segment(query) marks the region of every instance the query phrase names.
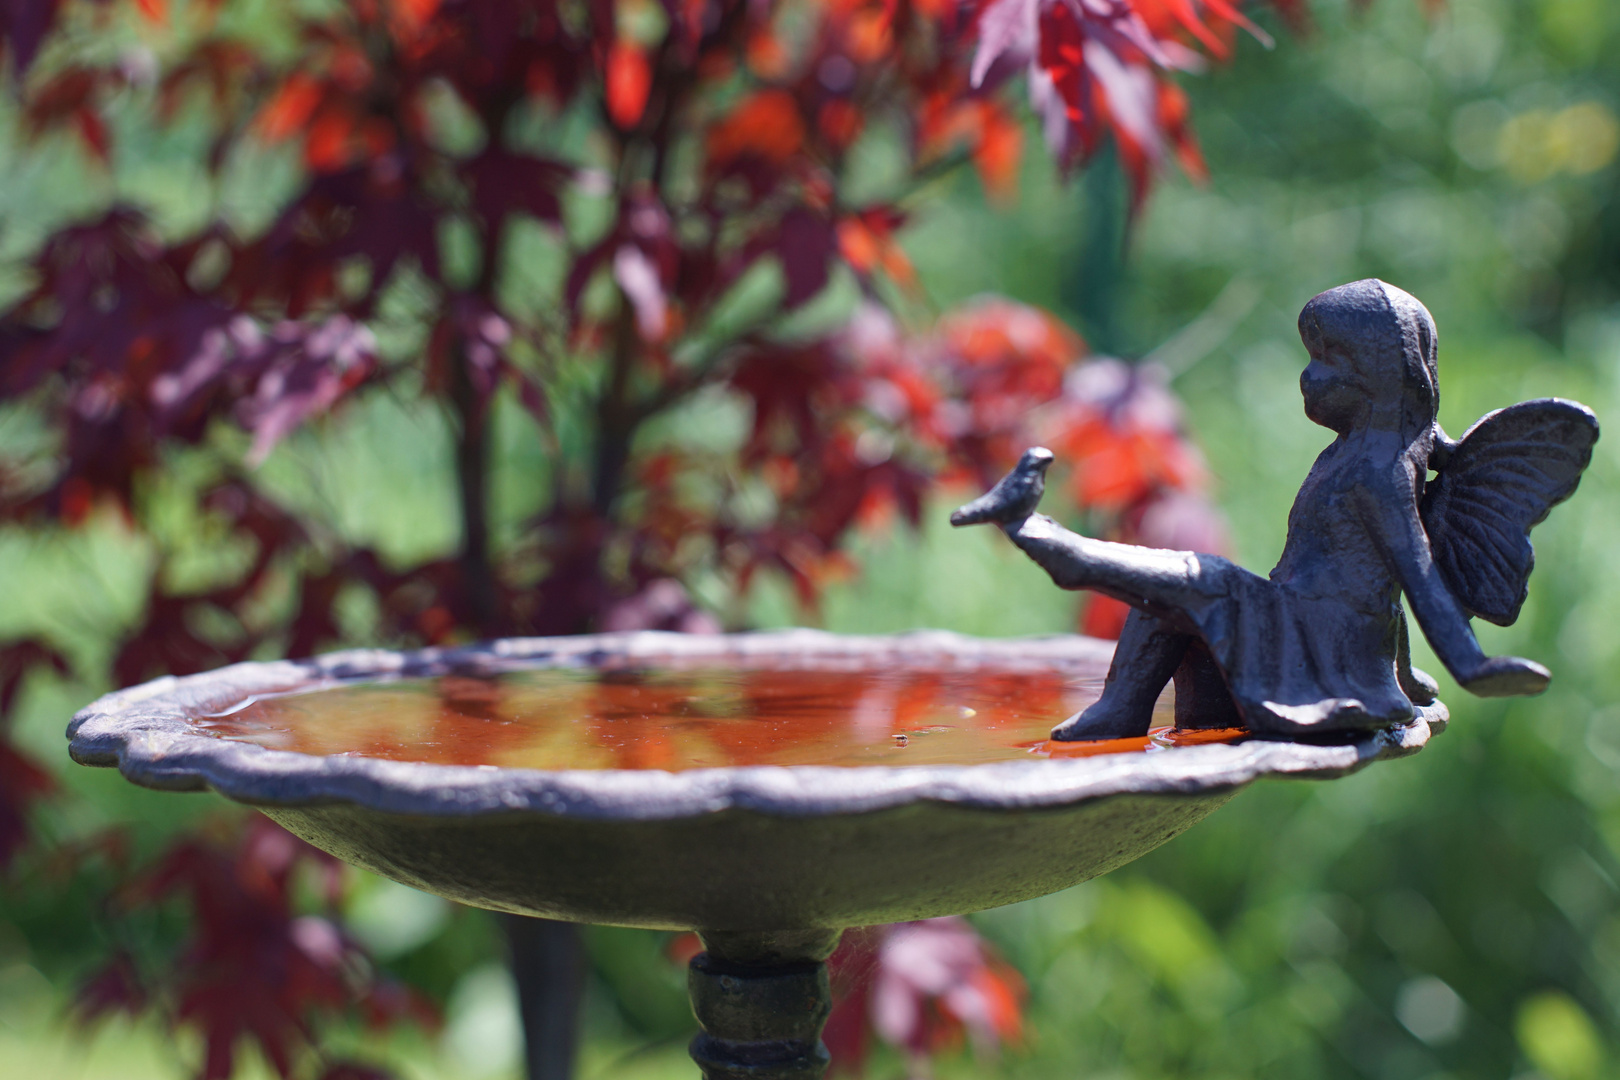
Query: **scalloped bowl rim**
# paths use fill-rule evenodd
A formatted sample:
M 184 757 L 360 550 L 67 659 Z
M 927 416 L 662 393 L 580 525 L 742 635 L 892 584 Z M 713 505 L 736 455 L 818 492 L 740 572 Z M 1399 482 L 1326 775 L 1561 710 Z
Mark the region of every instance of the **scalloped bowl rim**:
M 1108 660 L 1114 643 L 1075 636 L 986 639 L 933 630 L 874 637 L 799 629 L 723 635 L 686 635 L 653 631 L 546 638 L 511 638 L 462 647 L 408 651 L 348 650 L 299 661 L 247 662 L 192 676 L 166 677 L 106 695 L 79 712 L 69 725 L 70 753 L 81 764 L 116 767 L 136 784 L 166 790 L 213 790 L 238 802 L 272 808 L 350 804 L 390 813 L 438 816 L 532 812 L 590 820 L 670 820 L 736 808 L 789 817 L 863 813 L 920 801 L 1009 810 L 1060 807 L 1121 794 L 1193 794 L 1240 787 L 1262 776 L 1329 778 L 1345 775 L 1374 761 L 1416 753 L 1448 719 L 1443 704 L 1420 708 L 1411 724 L 1336 744 L 1273 741 L 1252 737 L 1239 743 L 1170 748 L 1159 752 L 962 765 L 894 766 L 753 766 L 700 768 L 677 772 L 650 770 L 561 770 L 449 765 L 275 750 L 207 734 L 189 719 L 259 694 L 309 688 L 326 683 L 461 673 L 482 674 L 547 666 L 600 667 L 791 657 L 800 667 L 869 664 L 874 655 L 969 666 L 1030 664 L 1031 669 Z

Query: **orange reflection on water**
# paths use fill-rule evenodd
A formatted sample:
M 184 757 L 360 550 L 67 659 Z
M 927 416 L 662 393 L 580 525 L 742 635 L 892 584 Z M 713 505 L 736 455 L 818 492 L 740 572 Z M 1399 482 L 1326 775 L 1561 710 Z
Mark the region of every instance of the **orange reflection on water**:
M 460 676 L 357 683 L 251 699 L 236 708 L 192 721 L 213 735 L 280 750 L 446 764 L 553 769 L 683 769 L 749 765 L 897 765 L 964 764 L 1150 750 L 1192 742 L 1228 741 L 1244 732 L 1156 732 L 1152 738 L 1095 743 L 1051 743 L 1050 727 L 1097 698 L 1102 680 L 1090 670 L 872 665 L 852 670 L 694 667 L 646 670 L 538 669 L 485 678 Z M 1168 728 L 1172 713 L 1168 699 L 1160 701 L 1155 720 Z
M 1136 752 L 1180 746 L 1190 746 L 1234 742 L 1247 736 L 1250 732 L 1243 728 L 1199 729 L 1178 730 L 1171 726 L 1152 727 L 1147 737 L 1104 740 L 1064 742 L 1049 739 L 1042 740 L 1029 748 L 1036 753 L 1055 758 L 1087 757 L 1113 753 Z

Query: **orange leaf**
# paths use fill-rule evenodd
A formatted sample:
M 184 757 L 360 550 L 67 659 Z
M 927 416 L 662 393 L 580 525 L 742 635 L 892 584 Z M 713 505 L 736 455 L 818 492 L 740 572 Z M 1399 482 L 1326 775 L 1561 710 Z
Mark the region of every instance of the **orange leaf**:
M 271 142 L 284 140 L 304 127 L 325 95 L 325 87 L 307 74 L 300 72 L 289 76 L 274 96 L 259 113 L 256 122 L 262 137 Z
M 639 123 L 645 110 L 651 87 L 651 69 L 645 52 L 639 47 L 623 39 L 617 39 L 608 52 L 605 73 L 605 91 L 609 117 L 622 130 L 632 129 Z
M 882 266 L 891 279 L 901 286 L 909 288 L 915 287 L 917 281 L 914 267 L 909 258 L 896 242 L 889 240 L 883 244 Z
M 1022 129 L 1018 123 L 994 104 L 986 102 L 982 113 L 980 137 L 973 153 L 974 162 L 984 188 L 993 201 L 1004 203 L 1010 202 L 1016 194 L 1018 170 L 1022 151 Z
M 1157 117 L 1159 127 L 1168 137 L 1183 169 L 1192 180 L 1199 183 L 1208 182 L 1209 171 L 1196 140 L 1192 134 L 1189 121 L 1190 108 L 1185 92 L 1178 86 L 1166 79 L 1158 80 Z
M 889 12 L 880 7 L 869 7 L 856 12 L 851 16 L 846 28 L 846 40 L 849 57 L 858 64 L 875 62 L 886 57 L 893 43 L 892 25 Z
M 870 229 L 857 219 L 846 219 L 838 224 L 838 238 L 841 252 L 846 261 L 860 274 L 868 274 L 876 267 L 881 255 L 879 242 Z
M 666 947 L 666 954 L 672 963 L 684 968 L 695 956 L 704 951 L 702 943 L 698 935 L 692 932 L 686 932 L 677 935 L 669 941 Z
M 1151 477 L 1145 474 L 1142 464 L 1124 438 L 1115 436 L 1101 440 L 1090 448 L 1090 452 L 1077 458 L 1073 484 L 1075 501 L 1083 507 L 1117 508 L 1130 504 L 1146 494 L 1151 484 Z
M 708 149 L 711 166 L 721 167 L 742 156 L 752 154 L 780 166 L 801 150 L 805 136 L 805 127 L 794 98 L 784 90 L 764 90 L 747 99 L 730 114 L 712 127 L 708 137 Z
M 748 67 L 760 79 L 771 80 L 780 78 L 787 74 L 789 61 L 788 53 L 779 39 L 768 29 L 762 29 L 751 35 L 746 46 L 746 56 Z
M 136 0 L 136 6 L 145 17 L 154 24 L 164 24 L 167 20 L 167 0 Z
M 330 108 L 322 112 L 311 125 L 305 144 L 305 156 L 307 164 L 316 171 L 328 172 L 342 169 L 353 161 L 357 147 L 355 138 L 356 126 L 354 116 L 344 108 Z
M 1023 1000 L 1028 994 L 1023 980 L 1017 971 L 1003 961 L 993 960 L 973 975 L 973 987 L 979 992 L 988 1007 L 989 1019 L 998 1036 L 1004 1043 L 1016 1043 L 1021 1039 L 1023 1028 Z
M 915 271 L 908 257 L 894 240 L 888 227 L 869 213 L 862 218 L 847 218 L 838 224 L 838 237 L 841 254 L 858 274 L 867 275 L 879 267 L 897 284 L 910 289 L 916 282 Z
M 436 14 L 440 6 L 441 0 L 393 0 L 392 5 L 396 19 L 402 28 L 413 34 L 418 31 Z
M 1018 372 L 1021 381 L 1037 383 L 1042 399 L 1055 395 L 1070 364 L 1087 353 L 1086 344 L 1074 331 L 1046 311 L 1011 301 L 994 297 L 980 299 L 945 315 L 938 326 L 952 353 L 968 364 L 981 366 L 1002 365 Z
M 1099 594 L 1091 594 L 1087 597 L 1080 624 L 1080 633 L 1090 637 L 1112 640 L 1119 638 L 1130 610 L 1129 606 L 1118 600 Z

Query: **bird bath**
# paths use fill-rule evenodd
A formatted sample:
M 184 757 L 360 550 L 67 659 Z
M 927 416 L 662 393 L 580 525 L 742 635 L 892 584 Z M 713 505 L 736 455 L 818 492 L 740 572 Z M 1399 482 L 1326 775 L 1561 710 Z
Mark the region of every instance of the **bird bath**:
M 1150 738 L 1051 744 L 1046 731 L 1099 695 L 1112 645 L 1080 637 L 987 641 L 936 632 L 867 638 L 792 631 L 708 638 L 655 633 L 503 641 L 461 649 L 343 652 L 308 661 L 242 664 L 203 675 L 163 679 L 101 698 L 72 720 L 70 753 L 81 764 L 118 767 L 134 783 L 166 790 L 212 790 L 258 809 L 320 849 L 400 882 L 478 907 L 579 922 L 698 930 L 708 950 L 691 962 L 689 990 L 702 1030 L 690 1049 L 708 1080 L 819 1078 L 828 1060 L 818 1037 L 830 1005 L 824 962 L 845 927 L 966 913 L 1051 893 L 1119 867 L 1180 834 L 1260 776 L 1339 777 L 1378 759 L 1416 753 L 1447 718 L 1440 704 L 1420 708 L 1411 724 L 1334 743 L 1266 741 L 1238 731 L 1171 729 L 1172 711 Z

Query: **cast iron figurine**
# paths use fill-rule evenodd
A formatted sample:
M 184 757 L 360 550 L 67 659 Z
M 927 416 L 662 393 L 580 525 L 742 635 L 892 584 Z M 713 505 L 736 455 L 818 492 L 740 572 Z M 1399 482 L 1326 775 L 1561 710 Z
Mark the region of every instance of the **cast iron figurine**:
M 1290 511 L 1285 551 L 1268 579 L 1221 558 L 1199 553 L 1149 549 L 1081 537 L 1035 511 L 1053 454 L 1034 448 L 990 492 L 953 513 L 952 525 L 994 522 L 1063 589 L 1093 589 L 1132 605 L 1100 700 L 1052 731 L 1057 740 L 1145 736 L 1154 702 L 1167 681 L 1176 678 L 1178 726 L 1246 726 L 1257 733 L 1294 737 L 1361 731 L 1403 724 L 1436 699 L 1437 683 L 1410 664 L 1402 595 L 1441 662 L 1463 687 L 1480 696 L 1526 695 L 1544 691 L 1550 673 L 1530 659 L 1485 656 L 1471 629 L 1470 615 L 1508 626 L 1520 612 L 1534 559 L 1528 531 L 1575 490 L 1599 433 L 1595 415 L 1581 404 L 1552 398 L 1526 402 L 1488 414 L 1454 442 L 1439 427 L 1435 324 L 1425 306 L 1399 289 L 1369 278 L 1319 294 L 1302 310 L 1298 328 L 1311 359 L 1300 380 L 1306 416 L 1337 434 L 1313 465 Z

